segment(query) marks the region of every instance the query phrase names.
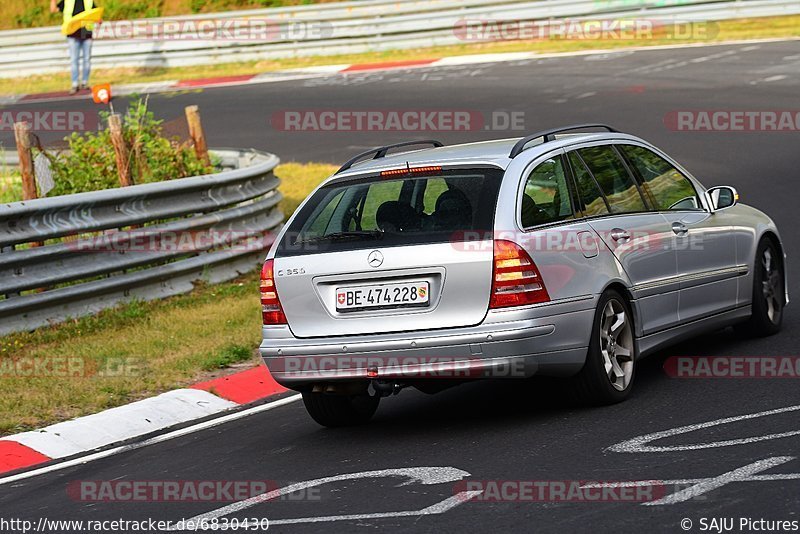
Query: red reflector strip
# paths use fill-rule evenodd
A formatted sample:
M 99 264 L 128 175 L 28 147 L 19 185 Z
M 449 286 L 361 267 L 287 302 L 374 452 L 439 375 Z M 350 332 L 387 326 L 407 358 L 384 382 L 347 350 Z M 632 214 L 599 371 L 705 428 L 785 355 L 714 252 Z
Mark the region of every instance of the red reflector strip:
M 388 170 L 381 172 L 381 176 L 392 176 L 414 174 L 419 174 L 440 172 L 443 168 L 440 166 L 425 166 L 421 167 L 410 168 L 404 168 Z

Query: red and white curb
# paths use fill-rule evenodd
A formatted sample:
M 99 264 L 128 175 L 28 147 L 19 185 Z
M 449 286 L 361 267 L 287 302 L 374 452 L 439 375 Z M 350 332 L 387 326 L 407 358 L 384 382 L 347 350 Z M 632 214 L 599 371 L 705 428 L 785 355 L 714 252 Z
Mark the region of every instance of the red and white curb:
M 38 430 L 20 433 L 0 439 L 0 473 L 21 469 L 99 449 L 182 424 L 211 416 L 282 393 L 287 390 L 276 383 L 264 365 L 251 369 L 197 384 L 188 388 L 174 390 L 146 399 L 91 415 L 52 425 Z

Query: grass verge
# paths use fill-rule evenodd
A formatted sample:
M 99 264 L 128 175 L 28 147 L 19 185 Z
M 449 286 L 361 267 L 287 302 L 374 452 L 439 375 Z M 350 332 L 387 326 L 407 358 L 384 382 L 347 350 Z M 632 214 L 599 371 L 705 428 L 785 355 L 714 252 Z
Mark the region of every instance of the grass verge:
M 249 367 L 257 363 L 261 321 L 258 294 L 258 272 L 253 272 L 231 282 L 210 286 L 200 284 L 192 293 L 154 302 L 133 302 L 98 314 L 30 332 L 0 337 L 0 436 L 28 430 L 66 419 L 92 413 L 211 378 L 230 366 Z M 333 165 L 288 163 L 278 167 L 275 172 L 283 181 L 281 189 L 285 196 L 282 206 L 288 216 L 311 189 L 335 170 Z M 34 376 L 25 375 L 32 367 Z
M 749 39 L 800 37 L 800 16 L 774 17 L 730 20 L 717 23 L 719 32 L 709 31 L 714 37 L 671 38 L 600 40 L 596 39 L 578 40 L 557 39 L 528 41 L 513 41 L 478 43 L 466 43 L 460 45 L 331 56 L 319 56 L 278 60 L 241 62 L 165 69 L 161 68 L 125 68 L 98 70 L 93 71 L 93 81 L 115 84 L 140 83 L 178 79 L 188 79 L 251 74 L 321 65 L 422 59 L 470 54 L 530 51 L 541 53 L 568 52 L 601 49 L 614 49 L 631 47 L 715 42 Z M 64 90 L 69 87 L 69 74 L 65 73 L 10 79 L 0 79 L 0 94 L 28 94 Z

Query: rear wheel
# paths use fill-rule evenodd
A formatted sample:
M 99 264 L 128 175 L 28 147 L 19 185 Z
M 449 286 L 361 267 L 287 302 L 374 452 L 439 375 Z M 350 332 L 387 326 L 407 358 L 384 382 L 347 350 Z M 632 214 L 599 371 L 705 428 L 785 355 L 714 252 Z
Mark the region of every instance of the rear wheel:
M 736 328 L 747 335 L 760 337 L 775 334 L 781 329 L 785 299 L 784 275 L 782 258 L 775 243 L 767 237 L 760 241 L 756 254 L 753 275 L 752 313 L 750 319 Z
M 590 343 L 585 364 L 581 371 L 573 379 L 576 392 L 582 402 L 598 405 L 612 404 L 625 400 L 631 391 L 635 376 L 635 364 L 636 360 L 632 314 L 627 300 L 615 290 L 608 290 L 601 297 L 596 311 Z
M 303 398 L 304 404 L 310 416 L 319 424 L 328 427 L 352 426 L 368 422 L 376 411 L 379 403 L 379 397 L 366 394 L 350 395 L 342 395 L 307 392 L 303 392 Z

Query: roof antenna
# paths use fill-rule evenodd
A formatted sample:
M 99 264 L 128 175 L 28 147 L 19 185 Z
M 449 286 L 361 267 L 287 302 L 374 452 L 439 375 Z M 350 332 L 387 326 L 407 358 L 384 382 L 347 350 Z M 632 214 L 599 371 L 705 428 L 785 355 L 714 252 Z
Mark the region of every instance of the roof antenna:
M 406 162 L 407 166 L 407 170 L 408 174 L 411 174 L 410 166 L 408 161 Z

